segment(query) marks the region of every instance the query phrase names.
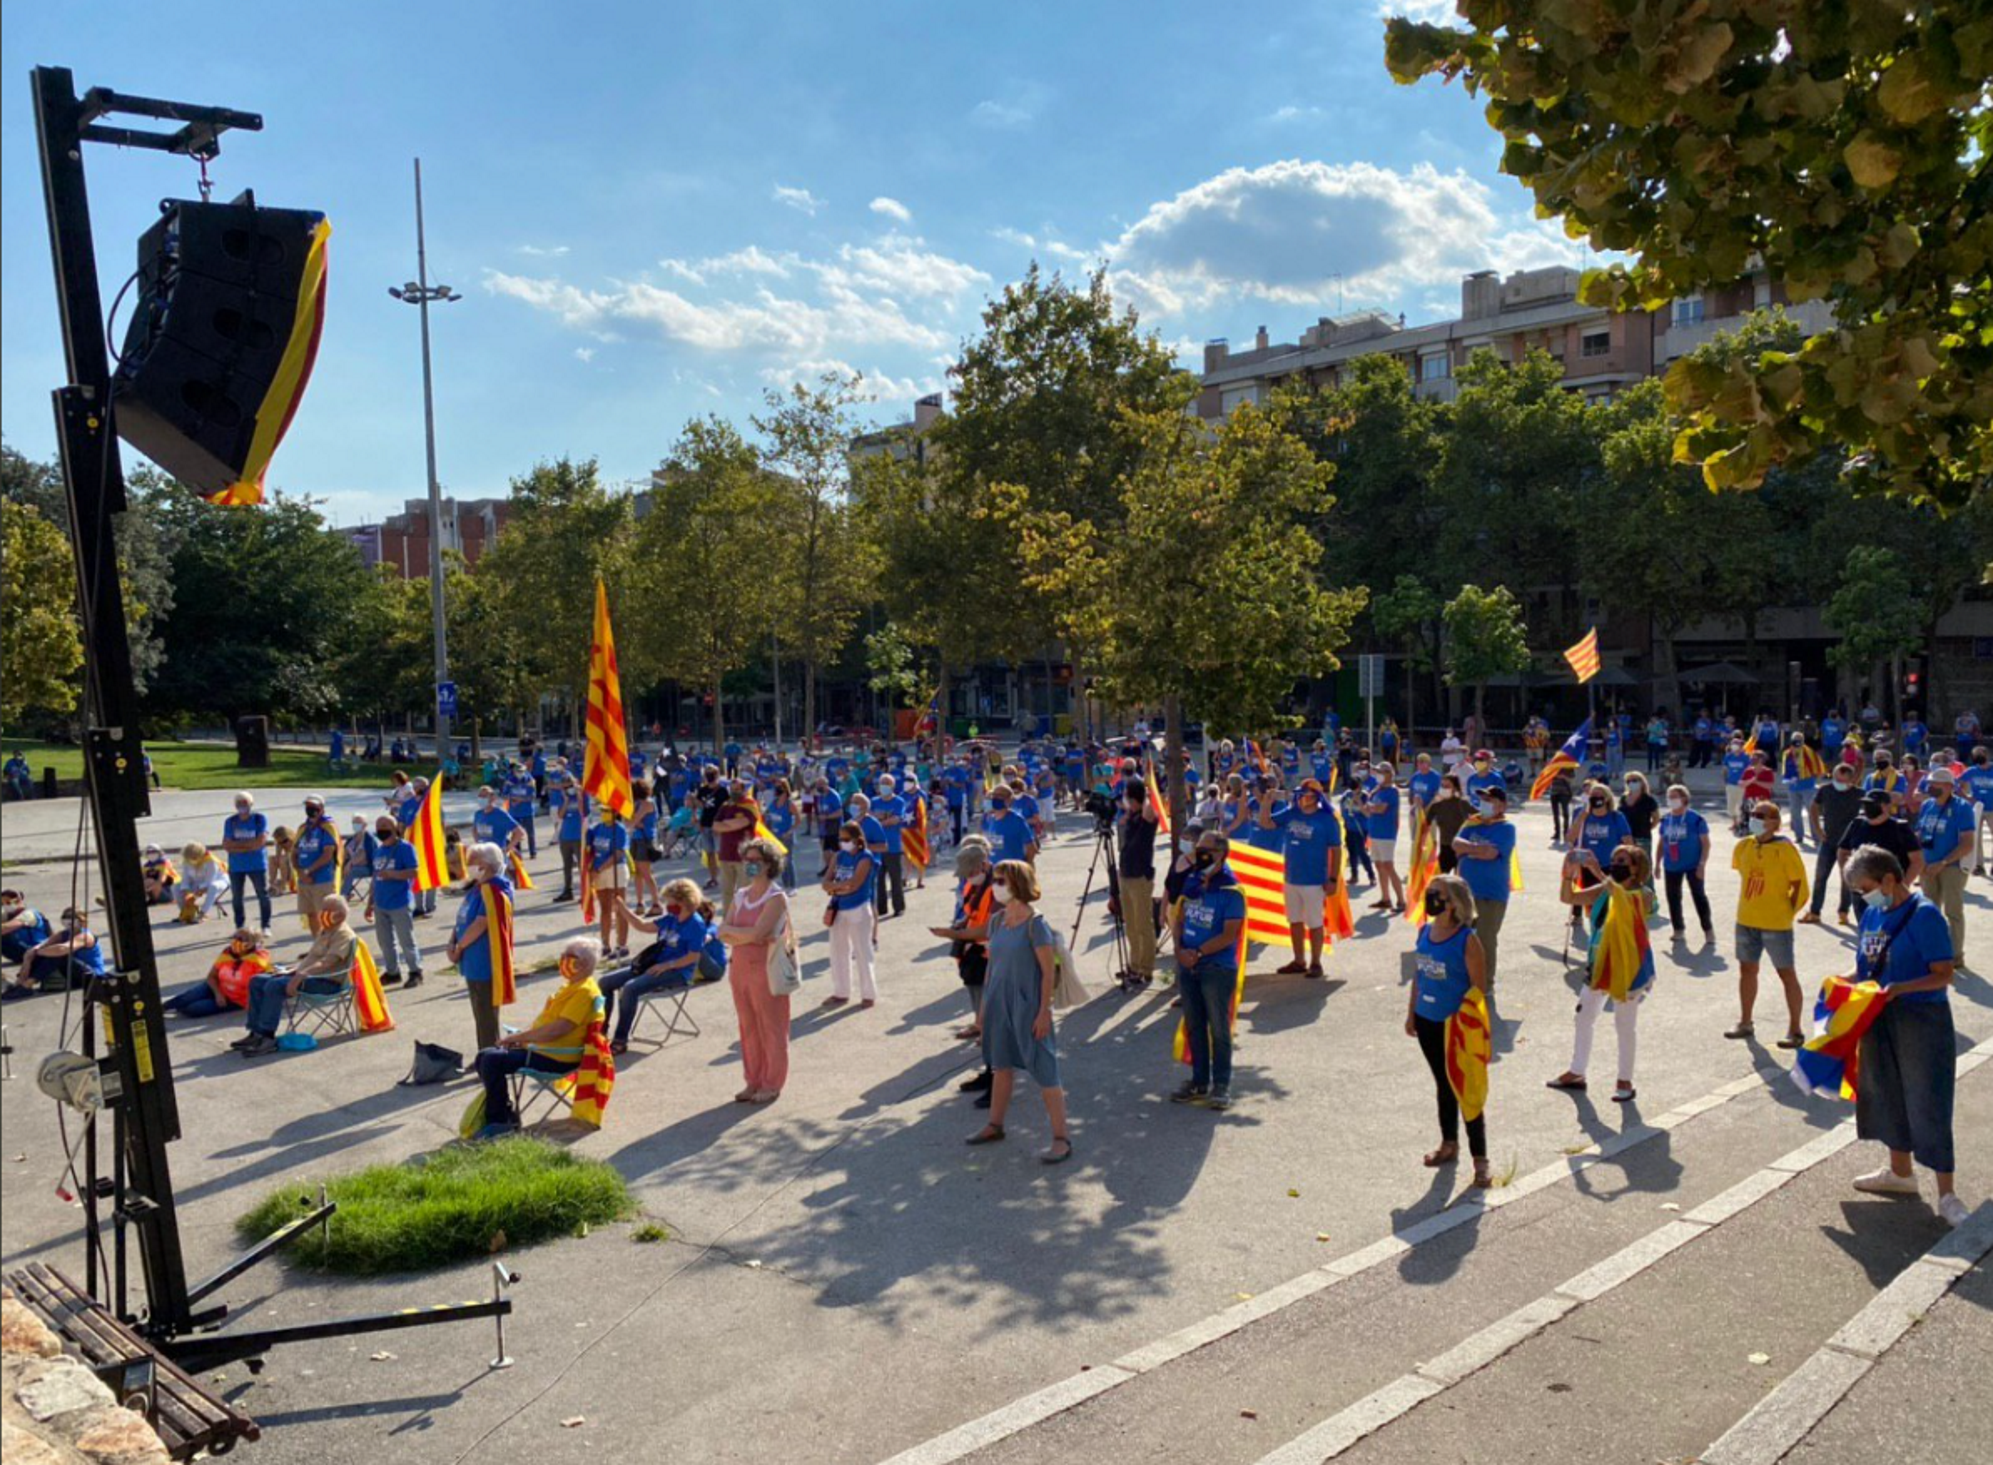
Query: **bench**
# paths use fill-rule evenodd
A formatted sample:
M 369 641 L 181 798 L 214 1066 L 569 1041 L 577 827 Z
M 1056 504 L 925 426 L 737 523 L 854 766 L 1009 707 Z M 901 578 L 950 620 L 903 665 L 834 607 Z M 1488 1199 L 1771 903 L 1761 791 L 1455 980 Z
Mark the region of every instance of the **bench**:
M 17 1298 L 42 1318 L 70 1351 L 110 1387 L 119 1402 L 146 1416 L 174 1460 L 186 1460 L 203 1451 L 216 1456 L 226 1454 L 240 1439 L 257 1440 L 261 1432 L 256 1422 L 210 1392 L 164 1354 L 53 1267 L 30 1262 L 5 1278 Z

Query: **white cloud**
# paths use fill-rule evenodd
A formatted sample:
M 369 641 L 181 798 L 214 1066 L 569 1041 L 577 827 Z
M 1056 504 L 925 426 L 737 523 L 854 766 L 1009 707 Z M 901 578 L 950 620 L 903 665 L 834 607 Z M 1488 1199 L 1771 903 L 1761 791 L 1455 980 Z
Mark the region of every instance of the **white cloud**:
M 1262 120 L 1268 124 L 1276 126 L 1320 120 L 1326 115 L 1322 107 L 1311 105 L 1305 106 L 1293 104 L 1287 104 L 1266 115 Z
M 1015 88 L 1007 97 L 982 99 L 969 113 L 969 119 L 980 126 L 1001 130 L 1014 130 L 1026 127 L 1036 119 L 1049 96 L 1047 89 L 1040 84 L 1030 83 Z
M 904 204 L 897 200 L 887 196 L 874 197 L 869 206 L 871 211 L 885 216 L 903 224 L 912 222 L 912 211 Z
M 570 246 L 564 244 L 549 246 L 540 246 L 529 244 L 516 245 L 516 252 L 529 257 L 542 258 L 550 258 L 564 256 L 570 252 Z
M 1006 226 L 995 228 L 990 231 L 991 237 L 1003 242 L 1017 245 L 1030 250 L 1037 250 L 1039 241 L 1032 234 Z
M 757 274 L 787 279 L 801 262 L 798 256 L 792 253 L 772 255 L 751 244 L 726 254 L 693 261 L 668 258 L 660 261 L 660 266 L 678 277 L 696 285 L 705 285 L 714 276 Z
M 789 364 L 761 369 L 759 377 L 772 386 L 783 387 L 802 381 L 814 382 L 826 373 L 833 372 L 846 377 L 857 376 L 861 377 L 861 391 L 872 400 L 887 402 L 910 402 L 916 398 L 943 390 L 944 382 L 940 375 L 896 377 L 879 369 L 863 370 L 842 359 L 834 358 L 798 361 Z
M 980 269 L 929 250 L 919 237 L 891 233 L 873 245 L 843 245 L 838 252 L 839 266 L 822 266 L 826 281 L 926 298 L 952 298 L 990 283 L 990 276 Z
M 575 347 L 574 354 L 577 359 L 584 363 L 592 362 L 596 353 L 596 348 L 589 346 Z
M 813 217 L 825 206 L 826 201 L 815 196 L 806 188 L 791 187 L 778 184 L 773 187 L 772 197 L 776 201 Z
M 1554 225 L 1548 228 L 1522 214 L 1498 215 L 1489 187 L 1464 172 L 1443 173 L 1426 163 L 1402 172 L 1365 163 L 1341 164 L 1289 160 L 1251 169 L 1233 168 L 1152 206 L 1111 248 L 1115 287 L 1148 313 L 1171 314 L 1230 300 L 1255 299 L 1284 304 L 1315 304 L 1339 298 L 1392 298 L 1417 287 L 1454 283 L 1466 270 L 1574 262 L 1572 248 Z
M 1415 22 L 1446 24 L 1457 22 L 1459 18 L 1455 0 L 1380 0 L 1376 12 L 1379 17 L 1385 19 L 1401 16 Z

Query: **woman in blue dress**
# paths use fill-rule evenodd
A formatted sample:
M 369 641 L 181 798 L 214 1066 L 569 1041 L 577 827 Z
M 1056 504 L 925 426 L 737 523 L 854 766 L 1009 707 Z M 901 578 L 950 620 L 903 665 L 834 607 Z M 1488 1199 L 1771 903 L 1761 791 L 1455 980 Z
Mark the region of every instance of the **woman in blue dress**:
M 986 1066 L 993 1072 L 989 1123 L 966 1142 L 974 1146 L 1004 1140 L 1004 1122 L 1018 1069 L 1027 1070 L 1040 1087 L 1052 1132 L 1052 1144 L 1040 1157 L 1044 1164 L 1062 1164 L 1073 1156 L 1053 1030 L 1052 997 L 1056 979 L 1055 940 L 1047 921 L 1032 908 L 1040 893 L 1033 869 L 1021 860 L 1005 860 L 998 865 L 991 892 L 997 905 L 988 929 L 988 964 L 982 1014 L 982 1043 Z

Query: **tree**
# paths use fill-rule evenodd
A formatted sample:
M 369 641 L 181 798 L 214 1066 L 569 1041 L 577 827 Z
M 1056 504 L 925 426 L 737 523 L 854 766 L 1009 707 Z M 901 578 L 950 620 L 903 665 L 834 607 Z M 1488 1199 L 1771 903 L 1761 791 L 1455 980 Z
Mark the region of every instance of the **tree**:
M 1389 22 L 1387 66 L 1401 83 L 1437 74 L 1488 98 L 1487 119 L 1507 140 L 1501 167 L 1533 190 L 1540 215 L 1563 218 L 1567 233 L 1634 259 L 1588 275 L 1580 294 L 1591 303 L 1654 309 L 1699 287 L 1731 285 L 1760 263 L 1792 300 L 1827 299 L 1837 324 L 1797 349 L 1719 368 L 1684 359 L 1668 374 L 1669 401 L 1688 422 L 1677 446 L 1715 488 L 1756 487 L 1773 464 L 1846 445 L 1893 494 L 1963 504 L 1993 475 L 1993 227 L 1993 112 L 1984 105 L 1993 64 L 1993 14 L 1975 0 L 1800 4 L 1785 0 L 1619 0 L 1611 5 L 1560 0 L 1466 0 L 1464 28 Z
M 1918 649 L 1924 629 L 1909 577 L 1892 551 L 1874 546 L 1856 546 L 1847 556 L 1840 584 L 1824 609 L 1824 620 L 1842 639 L 1829 653 L 1836 663 L 1851 673 L 1868 675 L 1875 686 L 1886 662 L 1900 673 L 1900 656 Z M 1900 692 L 1901 674 L 1890 676 L 1894 720 L 1901 720 Z
M 8 497 L 0 500 L 0 564 L 5 568 L 6 590 L 0 601 L 0 721 L 13 726 L 30 709 L 63 716 L 73 711 L 78 701 L 77 675 L 83 664 L 83 650 L 75 614 L 76 586 L 74 565 L 67 537 L 37 509 Z
M 628 644 L 644 646 L 663 674 L 711 691 L 714 702 L 714 745 L 724 743 L 724 678 L 742 666 L 769 627 L 766 580 L 752 571 L 771 536 L 793 531 L 783 516 L 787 503 L 781 485 L 762 469 L 758 454 L 729 422 L 711 416 L 689 421 L 654 483 L 650 511 L 637 527 L 621 616 L 631 628 Z
M 784 561 L 779 581 L 793 592 L 781 611 L 785 641 L 804 665 L 804 727 L 806 735 L 816 727 L 816 686 L 819 667 L 833 660 L 849 641 L 858 618 L 876 587 L 880 556 L 851 503 L 849 454 L 856 427 L 851 408 L 863 399 L 861 378 L 834 371 L 823 374 L 814 388 L 795 383 L 786 394 L 773 391 L 766 393 L 767 415 L 753 420 L 767 441 L 762 460 L 796 501 L 790 513 L 796 532 L 775 543 Z
M 1438 631 L 1443 607 L 1436 593 L 1414 575 L 1400 574 L 1390 590 L 1375 596 L 1371 603 L 1372 622 L 1380 637 L 1405 649 L 1407 661 L 1405 733 L 1409 739 L 1416 725 L 1416 673 L 1437 668 Z
M 932 685 L 922 672 L 913 647 L 893 624 L 889 623 L 864 637 L 869 686 L 874 691 L 888 695 L 889 707 L 922 707 L 925 698 L 934 696 Z
M 1491 677 L 1525 671 L 1531 662 L 1520 603 L 1505 585 L 1487 591 L 1468 583 L 1446 605 L 1442 614 L 1446 630 L 1447 681 L 1452 686 L 1473 685 L 1475 692 L 1476 721 L 1482 720 L 1486 681 Z

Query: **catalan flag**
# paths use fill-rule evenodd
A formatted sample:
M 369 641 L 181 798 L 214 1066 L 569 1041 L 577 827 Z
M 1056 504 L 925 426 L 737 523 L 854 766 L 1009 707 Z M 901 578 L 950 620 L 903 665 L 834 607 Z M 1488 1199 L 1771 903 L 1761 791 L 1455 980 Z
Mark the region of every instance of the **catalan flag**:
M 1438 854 L 1435 827 L 1421 810 L 1415 813 L 1415 833 L 1410 875 L 1407 881 L 1406 898 L 1406 916 L 1408 921 L 1419 926 L 1425 925 L 1428 919 L 1424 904 L 1426 892 L 1432 879 L 1438 872 Z
M 1286 880 L 1286 861 L 1282 851 L 1264 849 L 1241 842 L 1231 846 L 1228 865 L 1246 899 L 1247 911 L 1244 932 L 1249 942 L 1264 945 L 1284 944 L 1290 940 L 1290 926 L 1286 916 L 1285 888 Z
M 569 1094 L 571 1116 L 580 1124 L 599 1129 L 615 1083 L 615 1066 L 603 1023 L 599 1019 L 590 1024 L 584 1043 L 582 1060 L 576 1071 L 561 1081 L 560 1087 Z
M 1159 788 L 1153 758 L 1145 755 L 1145 782 L 1148 806 L 1155 814 L 1159 834 L 1169 836 L 1172 832 L 1167 799 Z
M 442 813 L 443 774 L 439 768 L 420 802 L 407 836 L 414 848 L 418 861 L 414 887 L 418 892 L 439 889 L 450 883 L 447 836 Z
M 395 1026 L 389 1011 L 376 962 L 365 939 L 356 940 L 354 957 L 350 977 L 357 1023 L 363 1033 L 373 1033 L 392 1030 Z
M 1813 1021 L 1814 1032 L 1795 1056 L 1791 1076 L 1798 1089 L 1809 1095 L 1825 1093 L 1853 1101 L 1858 1092 L 1859 1050 L 1862 1037 L 1886 1004 L 1882 988 L 1874 981 L 1857 982 L 1836 975 L 1823 981 L 1816 1003 Z
M 617 661 L 604 583 L 598 577 L 590 652 L 586 741 L 582 787 L 602 807 L 616 811 L 625 821 L 633 817 L 635 806 L 629 770 L 630 757 Z
M 256 506 L 264 501 L 264 475 L 293 418 L 313 368 L 323 326 L 330 224 L 319 215 L 305 244 L 306 252 L 289 338 L 256 414 L 251 440 L 240 477 L 220 490 L 204 495 L 210 503 L 227 507 Z
M 1447 1080 L 1458 1101 L 1462 1119 L 1471 1122 L 1483 1113 L 1488 1091 L 1488 1075 L 1492 1049 L 1490 1016 L 1484 995 L 1477 989 L 1469 989 L 1460 1009 L 1446 1020 L 1444 1058 Z
M 514 950 L 513 904 L 511 886 L 501 878 L 484 881 L 480 888 L 484 905 L 486 928 L 484 935 L 491 954 L 491 997 L 494 1007 L 502 1008 L 515 1000 L 517 995 Z
M 1589 987 L 1605 992 L 1614 1003 L 1625 1002 L 1632 993 L 1650 985 L 1656 972 L 1647 927 L 1646 899 L 1641 893 L 1609 884 L 1603 896 L 1607 903 L 1603 920 L 1591 946 Z
M 1591 733 L 1591 720 L 1588 716 L 1549 759 L 1532 784 L 1529 797 L 1534 800 L 1544 797 L 1558 774 L 1567 770 L 1574 771 L 1583 766 L 1588 756 Z
M 1343 862 L 1334 889 L 1327 894 L 1325 901 L 1324 924 L 1324 947 L 1328 950 L 1336 939 L 1352 938 L 1355 932 L 1354 919 L 1348 896 L 1349 868 L 1346 855 L 1341 855 Z M 1347 829 L 1341 813 L 1335 804 L 1331 802 L 1325 805 L 1335 816 L 1337 827 L 1337 851 L 1346 852 L 1348 848 Z
M 1564 656 L 1579 684 L 1586 683 L 1599 674 L 1601 666 L 1597 629 L 1595 625 L 1579 642 L 1565 651 Z
M 508 866 L 512 882 L 517 890 L 532 890 L 536 888 L 522 857 L 516 848 L 508 850 Z
M 902 824 L 902 843 L 905 860 L 917 873 L 925 871 L 932 857 L 927 804 L 926 800 L 916 789 L 905 797 L 910 810 Z M 757 831 L 765 829 L 765 825 L 757 824 Z M 771 840 L 773 836 L 762 836 Z

